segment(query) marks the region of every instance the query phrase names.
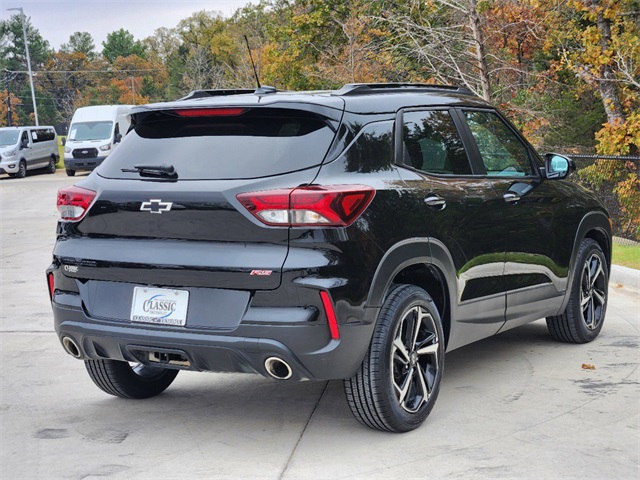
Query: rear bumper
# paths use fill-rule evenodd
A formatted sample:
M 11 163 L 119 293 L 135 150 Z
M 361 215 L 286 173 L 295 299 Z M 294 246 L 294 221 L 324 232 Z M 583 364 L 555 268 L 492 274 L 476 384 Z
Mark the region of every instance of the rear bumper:
M 169 368 L 175 368 L 199 371 L 258 373 L 270 378 L 265 368 L 265 360 L 271 357 L 279 357 L 291 366 L 293 380 L 325 380 L 351 378 L 359 368 L 368 346 L 373 326 L 367 323 L 340 325 L 340 339 L 334 341 L 329 337 L 327 324 L 317 321 L 307 324 L 286 324 L 281 318 L 291 313 L 291 309 L 282 308 L 279 316 L 276 308 L 271 308 L 259 323 L 242 323 L 232 331 L 216 331 L 99 320 L 89 318 L 83 309 L 59 304 L 54 301 L 53 306 L 55 329 L 61 342 L 64 337 L 69 337 L 78 345 L 81 359 L 109 359 L 142 363 L 159 366 L 149 360 L 149 353 L 158 352 L 181 353 L 188 361 L 188 365 L 160 365 Z M 280 318 L 275 323 L 268 323 L 269 318 Z

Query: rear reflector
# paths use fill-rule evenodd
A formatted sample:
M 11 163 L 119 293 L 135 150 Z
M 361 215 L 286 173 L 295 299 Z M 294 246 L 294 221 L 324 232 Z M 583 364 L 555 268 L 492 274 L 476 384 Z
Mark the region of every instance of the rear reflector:
M 57 199 L 57 208 L 60 213 L 62 220 L 73 221 L 78 221 L 85 215 L 96 196 L 96 192 L 94 191 L 75 186 L 59 189 Z
M 55 282 L 53 273 L 49 273 L 48 276 L 48 284 L 50 296 L 50 299 L 53 300 L 53 296 L 55 288 Z
M 218 116 L 236 116 L 240 115 L 246 111 L 246 109 L 240 108 L 200 108 L 196 109 L 186 109 L 174 110 L 178 115 L 184 117 L 195 117 Z
M 320 295 L 327 318 L 331 336 L 332 339 L 337 340 L 340 338 L 337 320 L 333 306 L 329 295 L 326 291 L 321 291 Z
M 237 198 L 243 206 L 264 224 L 275 226 L 347 226 L 352 224 L 366 209 L 374 197 L 375 191 L 372 187 L 363 185 L 336 185 L 332 186 L 310 186 L 287 189 L 253 192 L 238 194 Z

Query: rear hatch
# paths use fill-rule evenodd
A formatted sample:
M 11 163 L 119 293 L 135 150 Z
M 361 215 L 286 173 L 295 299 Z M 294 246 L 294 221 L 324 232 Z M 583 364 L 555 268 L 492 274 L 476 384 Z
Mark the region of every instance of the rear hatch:
M 307 109 L 303 105 L 272 103 L 268 106 L 252 106 L 201 108 L 141 109 L 133 115 L 133 127 L 119 146 L 96 171 L 98 177 L 90 177 L 77 186 L 96 191 L 96 197 L 88 212 L 80 221 L 63 225 L 54 253 L 62 264 L 65 275 L 82 280 L 83 301 L 90 311 L 91 298 L 101 297 L 86 284 L 93 281 L 95 289 L 105 282 L 121 282 L 162 287 L 194 287 L 193 291 L 207 288 L 249 291 L 276 289 L 280 284 L 283 265 L 288 252 L 289 232 L 288 227 L 269 227 L 257 221 L 235 197 L 240 193 L 296 187 L 313 181 L 336 135 L 342 111 L 327 107 Z

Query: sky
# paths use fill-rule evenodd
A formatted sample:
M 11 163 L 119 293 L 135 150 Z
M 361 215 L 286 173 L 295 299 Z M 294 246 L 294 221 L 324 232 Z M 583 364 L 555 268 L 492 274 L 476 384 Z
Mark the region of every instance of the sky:
M 249 3 L 249 0 L 176 0 L 172 1 L 154 0 L 118 0 L 114 1 L 94 0 L 68 0 L 64 1 L 50 0 L 0 0 L 0 21 L 20 12 L 7 11 L 8 8 L 22 7 L 26 17 L 30 17 L 31 23 L 50 44 L 51 48 L 59 49 L 61 44 L 67 43 L 71 34 L 78 31 L 86 31 L 92 35 L 97 52 L 102 50 L 102 44 L 108 33 L 123 28 L 133 34 L 136 40 L 141 40 L 153 34 L 158 27 L 173 28 L 181 20 L 200 10 L 220 11 L 226 18 L 230 16 L 239 8 Z

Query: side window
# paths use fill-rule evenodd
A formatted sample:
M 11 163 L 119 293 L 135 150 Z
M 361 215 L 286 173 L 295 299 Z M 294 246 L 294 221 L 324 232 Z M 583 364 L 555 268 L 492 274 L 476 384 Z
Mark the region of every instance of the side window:
M 527 148 L 506 124 L 494 112 L 476 111 L 466 111 L 464 114 L 468 124 L 479 150 L 488 175 L 493 176 L 527 176 L 533 174 L 529 153 Z
M 25 130 L 22 135 L 21 139 L 21 143 L 24 143 L 26 140 L 26 144 L 29 145 L 30 141 L 29 140 L 29 136 L 28 131 Z
M 471 175 L 471 170 L 469 161 L 460 137 L 449 111 L 421 111 L 419 112 L 405 112 L 403 116 L 403 138 L 404 160 L 405 164 L 410 165 L 417 169 L 428 173 L 450 175 Z

